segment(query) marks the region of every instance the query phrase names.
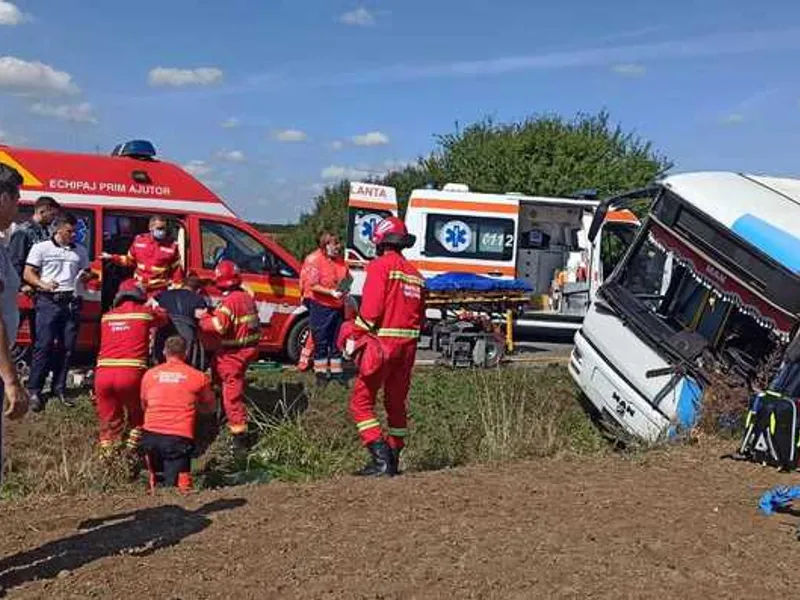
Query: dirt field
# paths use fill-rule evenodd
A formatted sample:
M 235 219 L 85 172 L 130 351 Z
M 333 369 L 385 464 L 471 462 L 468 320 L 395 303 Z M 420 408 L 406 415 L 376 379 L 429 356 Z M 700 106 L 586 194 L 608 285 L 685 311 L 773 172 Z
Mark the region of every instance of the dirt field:
M 800 583 L 796 558 L 800 550 L 790 516 L 762 517 L 755 508 L 759 494 L 774 482 L 793 483 L 798 478 L 747 465 L 716 460 L 724 448 L 709 446 L 647 455 L 643 458 L 558 459 L 513 465 L 496 471 L 487 467 L 403 476 L 392 480 L 364 481 L 349 478 L 309 485 L 274 484 L 206 492 L 184 500 L 170 495 L 153 498 L 139 496 L 28 501 L 5 505 L 0 532 L 0 570 L 10 597 L 29 598 L 286 598 L 599 597 L 744 597 L 748 594 L 793 594 Z

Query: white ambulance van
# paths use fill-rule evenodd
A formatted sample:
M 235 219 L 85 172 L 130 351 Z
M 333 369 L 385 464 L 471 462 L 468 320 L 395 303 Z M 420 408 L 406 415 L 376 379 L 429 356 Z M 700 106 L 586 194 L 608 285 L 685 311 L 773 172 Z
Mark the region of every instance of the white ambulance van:
M 568 370 L 599 416 L 634 435 L 652 441 L 695 426 L 701 415 L 704 394 L 714 373 L 732 379 L 744 386 L 753 386 L 776 352 L 780 354 L 797 328 L 800 317 L 800 180 L 721 172 L 700 172 L 668 176 L 646 193 L 652 203 L 649 214 L 627 253 L 598 291 L 576 336 Z M 589 238 L 593 237 L 607 207 L 620 206 L 637 196 L 632 194 L 623 202 L 611 200 L 598 209 Z
M 499 279 L 521 279 L 530 285 L 535 301 L 533 307 L 516 320 L 514 328 L 527 332 L 575 334 L 598 285 L 621 257 L 638 230 L 639 222 L 630 210 L 607 211 L 598 236 L 593 244 L 588 241 L 588 230 L 599 202 L 595 199 L 524 196 L 520 194 L 488 194 L 471 192 L 466 185 L 448 184 L 442 190 L 418 189 L 411 193 L 404 219 L 409 232 L 417 238 L 414 246 L 404 253 L 427 279 L 445 273 L 469 273 Z M 395 189 L 354 181 L 350 192 L 347 244 L 347 261 L 354 274 L 353 293 L 357 295 L 363 282 L 363 267 L 375 254 L 369 238 L 375 225 L 386 216 L 398 214 Z

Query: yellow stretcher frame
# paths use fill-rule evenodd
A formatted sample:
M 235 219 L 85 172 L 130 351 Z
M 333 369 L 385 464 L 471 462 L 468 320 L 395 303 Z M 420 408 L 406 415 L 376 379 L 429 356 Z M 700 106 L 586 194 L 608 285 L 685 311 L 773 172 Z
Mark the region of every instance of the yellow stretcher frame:
M 433 292 L 427 291 L 425 298 L 425 308 L 439 308 L 443 310 L 470 310 L 491 314 L 502 314 L 505 326 L 505 336 L 506 350 L 511 353 L 514 348 L 513 321 L 515 312 L 523 307 L 532 303 L 533 296 L 528 294 L 497 292 Z

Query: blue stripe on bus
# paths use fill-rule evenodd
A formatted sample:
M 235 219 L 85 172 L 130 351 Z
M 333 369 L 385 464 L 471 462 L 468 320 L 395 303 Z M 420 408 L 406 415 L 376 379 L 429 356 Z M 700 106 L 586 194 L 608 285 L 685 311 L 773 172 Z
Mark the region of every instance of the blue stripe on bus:
M 778 262 L 796 273 L 800 273 L 800 239 L 789 233 L 751 214 L 747 214 L 736 220 L 731 229 L 738 235 Z
M 699 384 L 692 378 L 685 377 L 679 385 L 679 394 L 676 409 L 676 416 L 678 424 L 681 429 L 688 430 L 695 426 L 699 422 L 701 400 L 703 395 L 703 391 Z

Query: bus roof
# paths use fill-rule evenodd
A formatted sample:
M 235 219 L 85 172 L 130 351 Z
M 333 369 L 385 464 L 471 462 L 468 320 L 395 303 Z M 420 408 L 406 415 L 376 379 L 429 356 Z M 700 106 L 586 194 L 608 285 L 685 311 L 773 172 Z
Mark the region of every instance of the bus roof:
M 669 176 L 661 183 L 695 207 L 780 263 L 800 273 L 800 180 L 729 172 L 697 172 Z
M 0 161 L 18 170 L 23 177 L 22 199 L 32 200 L 41 195 L 50 195 L 63 204 L 100 204 L 110 206 L 129 206 L 133 204 L 139 207 L 160 210 L 187 210 L 230 216 L 235 215 L 217 195 L 190 174 L 175 164 L 158 160 L 138 160 L 131 157 L 75 153 L 17 148 L 0 145 Z

